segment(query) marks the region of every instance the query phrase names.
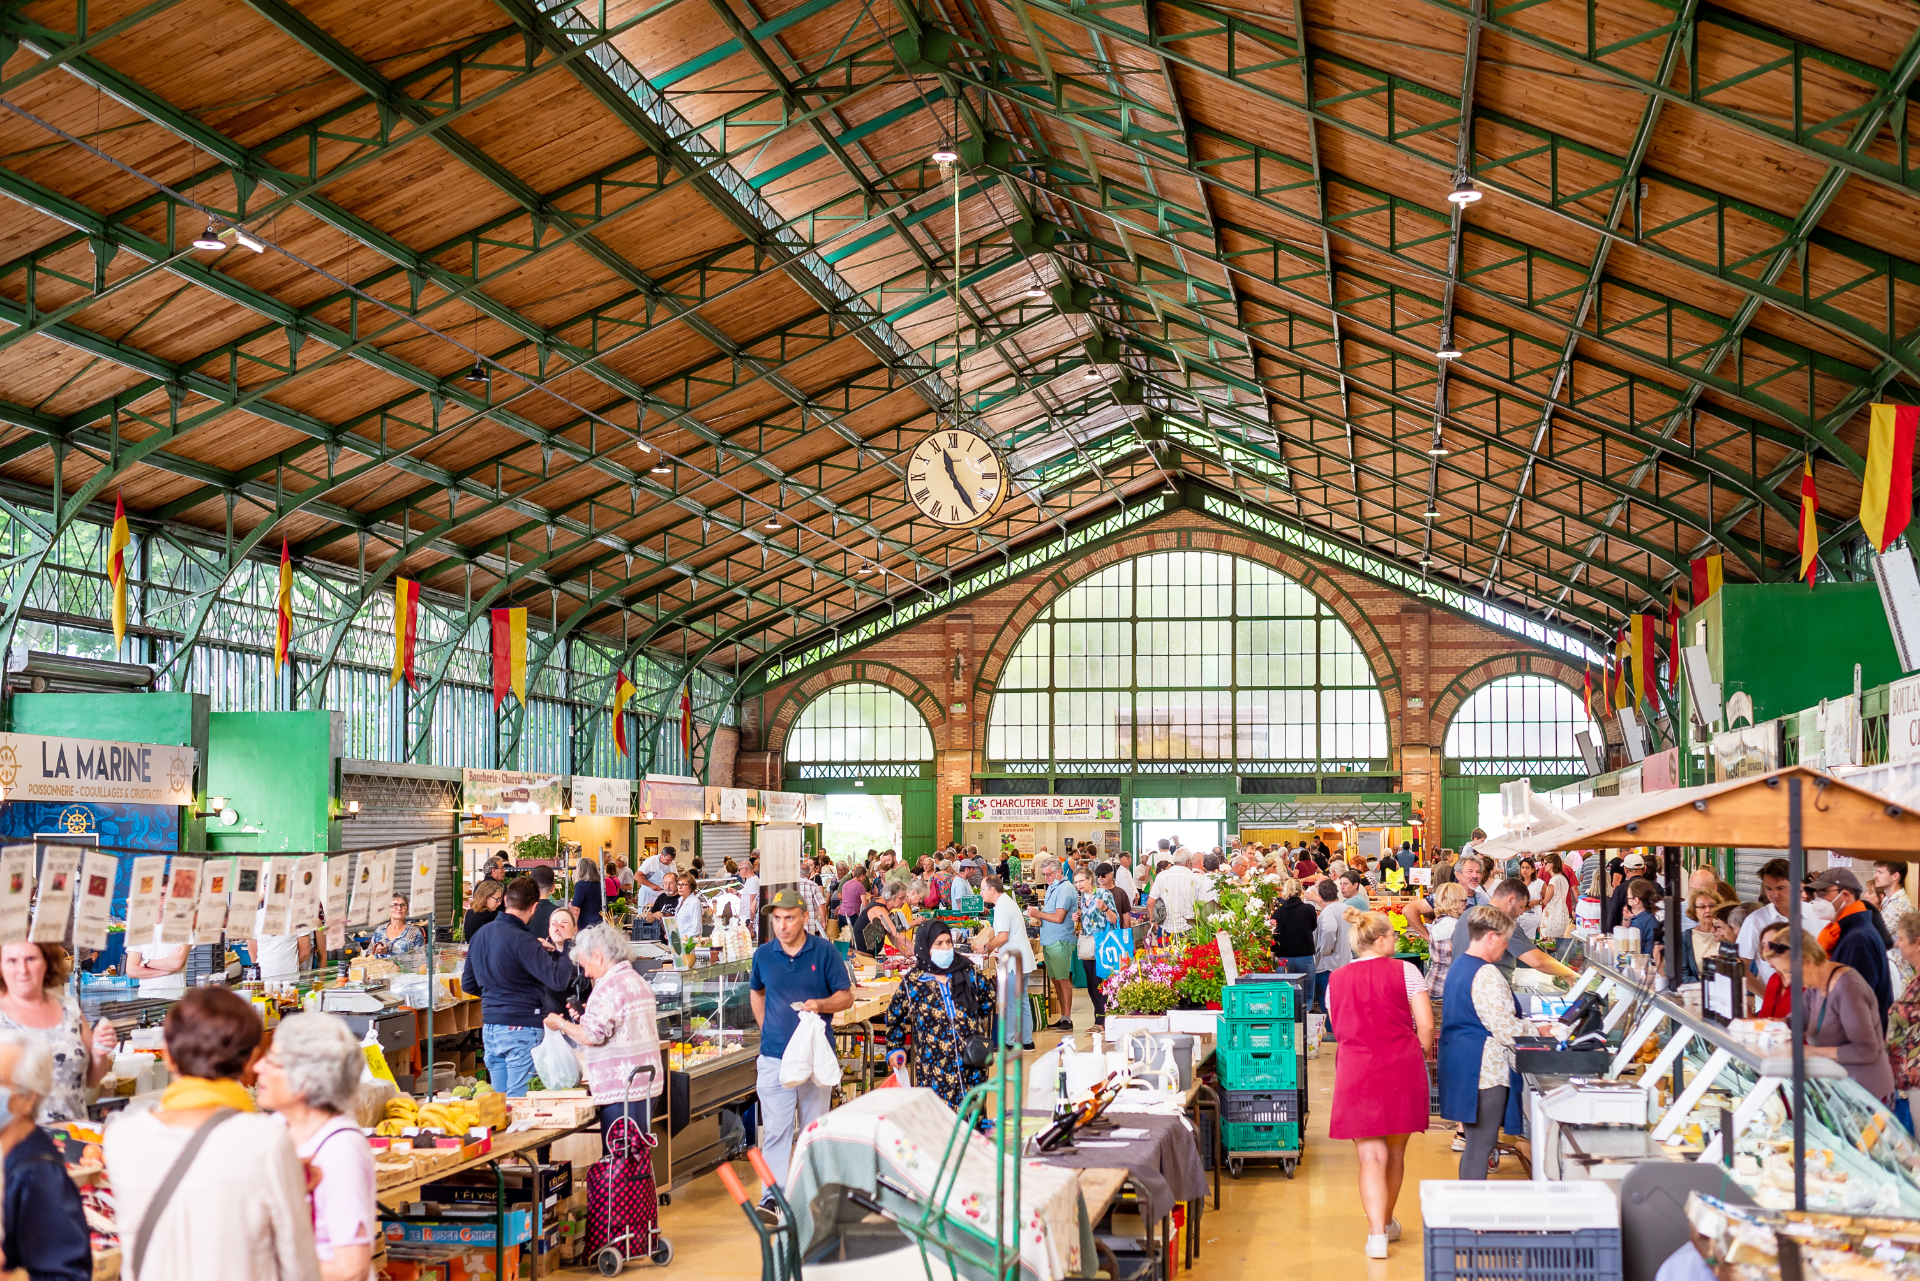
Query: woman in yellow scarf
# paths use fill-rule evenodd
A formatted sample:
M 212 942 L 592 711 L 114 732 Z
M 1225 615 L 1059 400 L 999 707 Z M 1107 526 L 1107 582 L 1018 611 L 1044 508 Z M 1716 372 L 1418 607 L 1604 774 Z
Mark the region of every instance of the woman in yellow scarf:
M 165 1062 L 174 1076 L 156 1108 L 128 1114 L 108 1130 L 104 1146 L 108 1171 L 116 1195 L 126 1271 L 137 1281 L 193 1281 L 214 1276 L 226 1281 L 318 1281 L 319 1271 L 304 1171 L 284 1124 L 258 1111 L 245 1081 L 261 1051 L 263 1023 L 251 1004 L 226 988 L 194 987 L 172 1008 L 164 1024 Z

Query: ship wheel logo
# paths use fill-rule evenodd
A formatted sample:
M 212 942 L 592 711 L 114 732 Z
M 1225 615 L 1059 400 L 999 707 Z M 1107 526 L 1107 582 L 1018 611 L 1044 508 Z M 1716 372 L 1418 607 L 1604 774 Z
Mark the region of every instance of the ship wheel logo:
M 11 791 L 20 771 L 20 763 L 12 743 L 8 742 L 4 745 L 0 745 L 0 787 Z
M 185 759 L 176 755 L 170 759 L 168 781 L 170 790 L 176 794 L 183 792 L 187 785 L 187 763 Z

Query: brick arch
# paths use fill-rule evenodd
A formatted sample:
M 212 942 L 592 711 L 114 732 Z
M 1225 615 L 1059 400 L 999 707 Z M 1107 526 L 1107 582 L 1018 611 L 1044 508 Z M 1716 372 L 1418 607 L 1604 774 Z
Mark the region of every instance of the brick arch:
M 802 710 L 831 688 L 844 684 L 859 683 L 883 685 L 900 692 L 922 716 L 938 751 L 946 724 L 946 711 L 939 697 L 914 675 L 898 667 L 882 662 L 868 660 L 839 663 L 817 672 L 787 691 L 768 719 L 762 738 L 765 749 L 782 753 L 788 732 Z
M 1578 698 L 1583 694 L 1583 669 L 1566 661 L 1546 655 L 1526 652 L 1513 652 L 1485 659 L 1457 674 L 1435 700 L 1431 712 L 1430 724 L 1438 726 L 1437 744 L 1443 752 L 1447 733 L 1457 712 L 1474 693 L 1497 680 L 1514 675 L 1530 675 L 1541 676 L 1560 684 Z M 1599 721 L 1612 742 L 1617 729 L 1603 716 Z
M 1245 558 L 1270 567 L 1294 580 L 1333 609 L 1363 650 L 1380 691 L 1389 733 L 1389 756 L 1399 749 L 1401 706 L 1400 680 L 1392 654 L 1372 621 L 1339 583 L 1313 563 L 1276 543 L 1235 532 L 1180 526 L 1145 531 L 1098 548 L 1039 577 L 1021 602 L 1002 623 L 978 665 L 974 687 L 975 700 L 990 699 L 997 690 L 998 679 L 1019 640 L 1047 606 L 1073 586 L 1116 563 L 1159 552 L 1204 551 Z

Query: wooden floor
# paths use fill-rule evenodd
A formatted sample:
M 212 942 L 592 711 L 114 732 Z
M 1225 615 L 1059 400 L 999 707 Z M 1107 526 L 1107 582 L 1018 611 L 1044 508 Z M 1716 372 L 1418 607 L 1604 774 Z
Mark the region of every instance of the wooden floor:
M 1273 1164 L 1249 1164 L 1241 1180 L 1222 1180 L 1222 1209 L 1208 1209 L 1202 1220 L 1202 1257 L 1175 1281 L 1284 1281 L 1289 1278 L 1364 1278 L 1368 1281 L 1419 1281 L 1423 1276 L 1418 1203 L 1418 1180 L 1456 1177 L 1458 1155 L 1450 1151 L 1451 1133 L 1437 1127 L 1410 1142 L 1406 1183 L 1398 1212 L 1406 1233 L 1385 1261 L 1368 1261 L 1364 1255 L 1365 1220 L 1360 1206 L 1352 1144 L 1326 1138 L 1336 1046 L 1329 1042 L 1309 1065 L 1310 1109 L 1307 1154 L 1291 1181 Z M 757 1241 L 715 1178 L 710 1175 L 676 1192 L 661 1218 L 676 1255 L 666 1271 L 688 1281 L 757 1281 L 760 1265 Z M 1082 997 L 1075 1022 L 1083 1034 L 1092 1017 Z M 747 1186 L 757 1186 L 745 1160 L 734 1166 Z M 1509 1157 L 1500 1175 L 1521 1178 L 1518 1163 Z M 625 1274 L 643 1281 L 648 1265 L 632 1265 Z M 1035 1052 L 1046 1050 L 1057 1038 L 1042 1033 Z M 557 1275 L 580 1277 L 599 1274 L 570 1270 Z

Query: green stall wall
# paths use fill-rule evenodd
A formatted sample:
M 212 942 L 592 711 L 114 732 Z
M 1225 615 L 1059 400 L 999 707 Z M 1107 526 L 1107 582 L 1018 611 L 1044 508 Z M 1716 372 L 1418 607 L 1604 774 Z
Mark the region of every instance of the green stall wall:
M 338 755 L 337 713 L 323 710 L 213 713 L 209 718 L 209 746 L 206 794 L 225 797 L 240 817 L 233 828 L 212 824 L 206 828 L 210 849 L 241 854 L 339 850 L 341 827 L 332 810 Z M 262 829 L 258 834 L 241 831 L 248 826 Z
M 1824 699 L 1852 694 L 1854 663 L 1862 665 L 1862 689 L 1872 689 L 1902 676 L 1876 583 L 1821 583 L 1811 590 L 1801 584 L 1728 584 L 1685 618 L 1683 644 L 1694 644 L 1697 624 L 1704 620 L 1710 667 L 1724 699 L 1743 689 L 1754 699 L 1756 722 L 1803 711 Z
M 127 742 L 193 746 L 200 762 L 196 796 L 205 798 L 209 756 L 210 699 L 207 695 L 183 692 L 132 692 L 124 693 L 21 693 L 8 698 L 8 727 L 12 732 Z M 190 813 L 183 814 L 182 849 L 205 850 L 205 824 Z

